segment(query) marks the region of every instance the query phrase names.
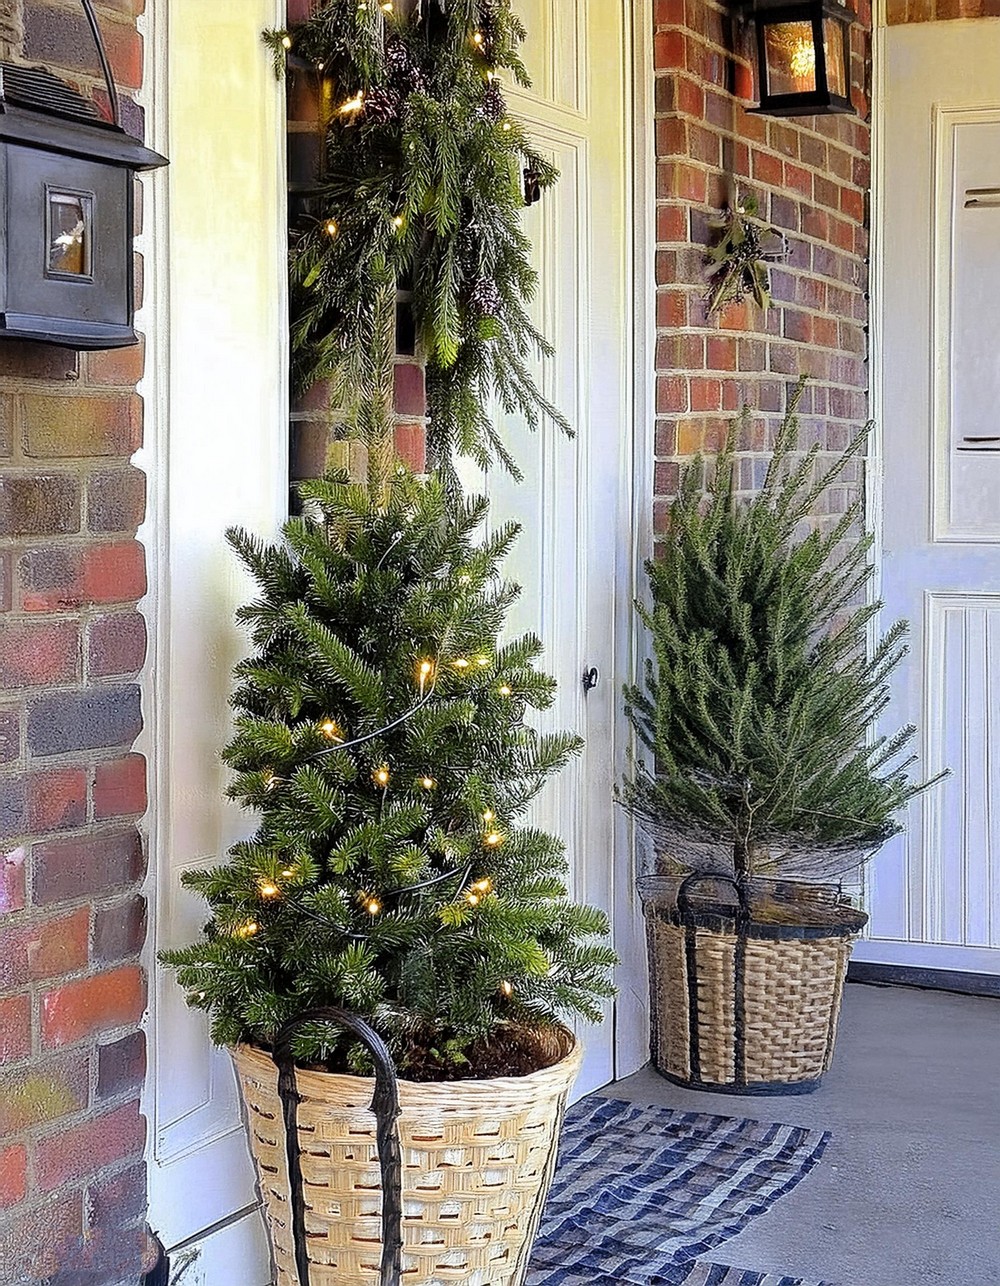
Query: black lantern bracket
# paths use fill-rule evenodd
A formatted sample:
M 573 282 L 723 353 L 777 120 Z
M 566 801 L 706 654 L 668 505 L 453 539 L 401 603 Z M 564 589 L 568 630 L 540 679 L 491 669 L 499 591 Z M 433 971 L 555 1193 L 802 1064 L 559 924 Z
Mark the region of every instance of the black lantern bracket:
M 748 112 L 773 116 L 794 116 L 856 113 L 851 98 L 851 26 L 857 21 L 855 13 L 842 0 L 752 0 L 738 6 L 743 17 L 755 26 L 759 104 Z
M 0 337 L 27 339 L 81 349 L 108 349 L 135 344 L 133 255 L 135 174 L 167 165 L 167 159 L 129 135 L 121 125 L 119 98 L 92 1 L 81 0 L 106 82 L 112 120 L 103 119 L 95 104 L 46 68 L 0 62 L 0 188 L 6 196 L 0 211 Z

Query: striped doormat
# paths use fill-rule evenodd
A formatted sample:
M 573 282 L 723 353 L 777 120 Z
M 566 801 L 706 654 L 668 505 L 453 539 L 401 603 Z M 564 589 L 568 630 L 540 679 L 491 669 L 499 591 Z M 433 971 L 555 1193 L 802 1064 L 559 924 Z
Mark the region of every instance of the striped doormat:
M 782 1275 L 768 1274 L 699 1262 L 690 1271 L 687 1276 L 680 1279 L 681 1286 L 813 1286 L 799 1278 Z M 832 1286 L 832 1283 L 819 1283 L 814 1286 Z
M 823 1131 L 678 1111 L 590 1097 L 569 1110 L 562 1138 L 559 1163 L 531 1263 L 526 1286 L 824 1286 L 787 1277 L 742 1273 L 704 1262 L 704 1255 L 735 1234 L 797 1184 L 820 1159 L 829 1136 Z

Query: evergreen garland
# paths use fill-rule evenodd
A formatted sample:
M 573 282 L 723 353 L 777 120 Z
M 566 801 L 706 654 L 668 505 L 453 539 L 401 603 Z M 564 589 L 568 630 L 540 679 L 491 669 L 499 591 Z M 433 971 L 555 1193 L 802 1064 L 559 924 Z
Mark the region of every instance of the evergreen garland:
M 600 939 L 609 929 L 604 913 L 566 900 L 567 865 L 561 841 L 519 820 L 546 781 L 580 749 L 580 739 L 567 733 L 538 734 L 525 716 L 552 704 L 555 682 L 535 667 L 542 646 L 533 635 L 500 642 L 505 615 L 519 591 L 499 577 L 498 565 L 517 537 L 509 524 L 478 544 L 474 535 L 487 516 L 487 501 L 458 499 L 437 480 L 422 483 L 400 469 L 380 496 L 341 477 L 302 485 L 307 514 L 286 524 L 283 543 L 268 547 L 240 530 L 229 541 L 260 584 L 260 597 L 238 614 L 253 636 L 254 654 L 237 667 L 236 732 L 223 757 L 236 773 L 228 794 L 261 816 L 255 836 L 232 847 L 228 863 L 183 878 L 209 902 L 213 914 L 204 941 L 162 956 L 177 969 L 190 1003 L 211 1013 L 213 1038 L 220 1044 L 249 1040 L 267 1046 L 285 1020 L 316 1005 L 339 1004 L 368 1018 L 389 1044 L 401 1075 L 438 1078 L 461 1075 L 471 1053 L 575 1013 L 597 1021 L 616 956 Z M 297 1058 L 365 1070 L 363 1051 L 321 1030 L 304 1033 L 296 1047 Z
M 654 646 L 643 684 L 625 688 L 629 716 L 654 765 L 636 763 L 622 795 L 626 806 L 653 831 L 670 865 L 691 870 L 718 867 L 720 854 L 731 873 L 831 878 L 847 873 L 900 829 L 896 816 L 908 800 L 931 783 L 913 784 L 907 775 L 915 757 L 901 759 L 915 728 L 875 738 L 870 735 L 889 702 L 889 677 L 905 654 L 906 622 L 897 622 L 869 655 L 868 630 L 883 604 L 864 600 L 875 567 L 869 557 L 873 537 L 855 535 L 863 517 L 859 498 L 825 535 L 815 529 L 800 537 L 820 498 L 852 461 L 864 458 L 867 429 L 827 468 L 818 468 L 818 445 L 796 459 L 798 393 L 780 430 L 762 489 L 750 499 L 738 495 L 734 435 L 708 470 L 699 458 L 686 467 L 656 559 L 647 565 L 652 606 L 636 605 Z
M 567 421 L 539 390 L 532 361 L 553 351 L 526 311 L 538 284 L 520 222 L 526 173 L 538 194 L 556 181 L 557 170 L 533 149 L 520 124 L 506 111 L 501 74 L 526 87 L 530 82 L 518 52 L 526 33 L 507 0 L 448 0 L 448 4 L 325 0 L 310 19 L 290 32 L 265 32 L 280 69 L 289 54 L 329 80 L 334 98 L 325 138 L 325 171 L 316 197 L 320 215 L 298 229 L 291 248 L 293 378 L 300 392 L 319 378 L 329 379 L 350 431 L 377 445 L 391 435 L 391 360 L 394 347 L 397 288 L 410 290 L 419 348 L 426 363 L 430 450 L 448 476 L 455 454 L 470 455 L 484 468 L 496 457 L 516 476 L 520 476 L 486 409 L 494 396 L 506 413 L 520 412 L 534 428 L 544 413 L 568 432 Z

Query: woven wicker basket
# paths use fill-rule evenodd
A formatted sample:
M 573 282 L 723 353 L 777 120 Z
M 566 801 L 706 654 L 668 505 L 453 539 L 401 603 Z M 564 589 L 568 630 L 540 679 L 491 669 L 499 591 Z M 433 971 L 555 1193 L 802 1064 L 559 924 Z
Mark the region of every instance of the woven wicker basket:
M 851 945 L 868 918 L 831 891 L 786 883 L 755 883 L 750 897 L 741 891 L 741 903 L 689 897 L 691 883 L 649 876 L 639 882 L 646 916 L 651 992 L 651 1053 L 654 1065 L 667 1078 L 686 1087 L 739 1094 L 802 1093 L 815 1089 L 831 1063 Z
M 567 1032 L 557 1032 L 560 1060 L 549 1068 L 522 1077 L 441 1083 L 399 1082 L 401 1111 L 399 1126 L 403 1163 L 403 1282 L 408 1286 L 521 1286 L 555 1165 L 557 1143 L 568 1094 L 582 1062 L 582 1049 Z M 269 1055 L 246 1045 L 232 1050 L 247 1110 L 251 1148 L 257 1167 L 274 1254 L 277 1286 L 379 1286 L 381 1186 L 371 1102 L 374 1082 L 357 1076 L 297 1071 L 299 1135 L 310 1268 L 310 1283 L 300 1283 L 296 1272 L 289 1198 L 289 1180 L 277 1069 Z

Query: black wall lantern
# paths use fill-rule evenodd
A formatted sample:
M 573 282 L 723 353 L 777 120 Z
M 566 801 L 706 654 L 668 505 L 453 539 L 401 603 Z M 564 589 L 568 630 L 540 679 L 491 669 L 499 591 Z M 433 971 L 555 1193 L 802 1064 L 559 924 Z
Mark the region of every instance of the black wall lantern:
M 109 95 L 114 123 L 103 121 L 94 105 L 45 69 L 0 63 L 0 336 L 32 339 L 80 349 L 106 349 L 134 344 L 133 236 L 135 172 L 167 165 L 166 159 L 135 140 L 121 128 L 118 98 L 91 1 L 81 0 L 97 45 Z
M 850 74 L 850 28 L 855 16 L 845 5 L 832 0 L 755 0 L 748 13 L 756 25 L 758 76 L 760 105 L 752 111 L 773 116 L 852 113 Z

